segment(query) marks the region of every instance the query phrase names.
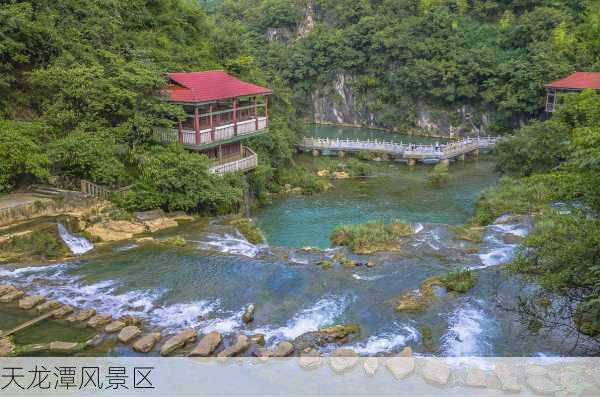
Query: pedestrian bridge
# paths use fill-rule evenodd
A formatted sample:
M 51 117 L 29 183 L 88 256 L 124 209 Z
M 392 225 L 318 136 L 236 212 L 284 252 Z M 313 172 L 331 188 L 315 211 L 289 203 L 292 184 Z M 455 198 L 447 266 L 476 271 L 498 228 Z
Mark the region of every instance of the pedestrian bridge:
M 417 161 L 422 161 L 433 160 L 447 162 L 451 159 L 458 158 L 463 159 L 466 154 L 471 153 L 478 155 L 480 149 L 485 149 L 493 147 L 500 138 L 489 136 L 485 137 L 465 138 L 457 141 L 453 141 L 443 144 L 429 145 L 419 144 L 390 142 L 375 140 L 364 140 L 336 139 L 313 137 L 304 137 L 299 144 L 297 144 L 298 149 L 304 151 L 311 150 L 314 155 L 319 155 L 324 150 L 336 152 L 341 156 L 348 152 L 353 152 L 368 151 L 388 154 L 389 156 L 408 160 L 409 164 L 413 164 Z

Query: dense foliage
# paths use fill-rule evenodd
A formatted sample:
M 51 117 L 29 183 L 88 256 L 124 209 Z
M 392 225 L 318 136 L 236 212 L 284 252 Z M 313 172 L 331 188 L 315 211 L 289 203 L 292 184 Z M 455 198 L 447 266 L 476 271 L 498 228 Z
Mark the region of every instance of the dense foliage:
M 334 0 L 224 0 L 216 12 L 229 24 L 246 26 L 255 51 L 265 68 L 281 75 L 291 86 L 300 111 L 311 111 L 311 95 L 317 90 L 329 89 L 335 99 L 341 75 L 354 94 L 357 107 L 374 116 L 374 123 L 384 127 L 405 129 L 416 124 L 416 107 L 424 101 L 437 111 L 449 111 L 451 123 L 455 126 L 465 123 L 479 128 L 487 117 L 488 131 L 503 132 L 541 112 L 543 105 L 544 83 L 559 78 L 575 70 L 600 70 L 600 8 L 595 0 L 556 1 L 552 0 Z M 460 112 L 468 104 L 474 111 L 469 120 Z
M 505 213 L 537 213 L 535 229 L 524 241 L 524 248 L 512 266 L 513 270 L 532 276 L 539 282 L 543 293 L 550 293 L 561 298 L 579 330 L 589 335 L 600 335 L 600 221 L 598 217 L 600 207 L 600 95 L 592 91 L 585 91 L 578 95 L 572 95 L 551 120 L 541 123 L 535 123 L 521 129 L 514 136 L 503 141 L 497 149 L 500 169 L 513 175 L 504 178 L 498 186 L 485 192 L 479 204 L 477 219 L 483 223 L 491 223 L 498 216 Z M 529 307 L 528 312 L 537 315 L 537 326 L 557 327 L 555 319 Z M 528 148 L 531 152 L 531 158 L 525 154 Z M 599 348 L 600 342 L 596 342 L 595 349 Z
M 249 144 L 260 154 L 262 177 L 251 180 L 255 191 L 263 191 L 268 184 L 278 184 L 278 169 L 289 166 L 292 153 L 291 146 L 302 127 L 294 118 L 288 92 L 277 78 L 262 71 L 247 42 L 237 39 L 248 34 L 240 27 L 232 34 L 229 26 L 218 24 L 202 10 L 200 3 L 183 0 L 123 0 L 91 1 L 69 0 L 15 1 L 9 0 L 0 6 L 0 192 L 35 181 L 50 181 L 66 187 L 75 187 L 81 177 L 108 186 L 134 185 L 134 190 L 121 202 L 129 209 L 163 208 L 223 212 L 237 207 L 243 193 L 241 176 L 219 181 L 207 174 L 208 159 L 176 149 L 157 148 L 152 141 L 151 128 L 158 125 L 166 125 L 183 117 L 182 110 L 158 100 L 168 71 L 201 70 L 222 68 L 238 76 L 273 88 L 270 132 Z

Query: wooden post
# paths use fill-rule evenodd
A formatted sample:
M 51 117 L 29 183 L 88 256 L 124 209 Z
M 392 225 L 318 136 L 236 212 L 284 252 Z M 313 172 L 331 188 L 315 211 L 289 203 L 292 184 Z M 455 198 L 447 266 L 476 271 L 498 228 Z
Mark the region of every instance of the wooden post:
M 237 136 L 237 98 L 233 98 L 233 117 L 234 131 L 234 135 Z
M 182 124 L 180 121 L 178 124 L 179 139 L 179 143 L 183 144 L 183 129 Z
M 200 145 L 200 120 L 198 106 L 194 106 L 194 121 L 195 137 L 195 141 L 196 145 Z
M 209 121 L 210 129 L 211 141 L 214 141 L 215 137 L 214 123 L 213 120 L 213 105 L 211 104 L 209 104 Z
M 255 130 L 258 130 L 259 128 L 258 116 L 257 107 L 257 98 L 255 95 L 253 98 L 254 106 L 254 110 L 255 126 Z
M 264 100 L 265 118 L 266 118 L 265 123 L 266 128 L 268 128 L 268 120 L 269 122 L 268 115 L 268 96 L 264 96 Z
M 220 145 L 218 145 L 218 158 L 219 164 L 222 164 L 222 146 Z

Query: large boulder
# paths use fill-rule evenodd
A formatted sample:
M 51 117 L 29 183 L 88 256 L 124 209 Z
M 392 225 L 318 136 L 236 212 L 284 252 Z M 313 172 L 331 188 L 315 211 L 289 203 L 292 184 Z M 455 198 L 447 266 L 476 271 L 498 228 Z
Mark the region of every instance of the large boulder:
M 165 356 L 169 355 L 179 348 L 184 347 L 187 343 L 192 342 L 197 339 L 197 332 L 193 329 L 187 329 L 180 332 L 174 336 L 168 339 L 162 346 L 160 352 L 161 355 Z
M 194 349 L 189 354 L 190 357 L 206 357 L 211 355 L 217 348 L 220 344 L 222 340 L 222 336 L 219 332 L 213 331 L 203 336 L 200 341 Z
M 73 314 L 66 318 L 66 321 L 71 322 L 80 322 L 89 320 L 91 318 L 96 315 L 96 310 L 92 308 L 88 309 L 83 309 Z
M 243 322 L 245 323 L 249 323 L 253 321 L 254 319 L 255 309 L 255 305 L 251 303 L 246 308 L 244 313 L 242 317 Z
M 159 341 L 161 336 L 160 332 L 154 332 L 156 333 L 151 333 L 144 336 L 137 340 L 132 346 L 134 350 L 139 352 L 146 353 L 150 352 Z
M 523 237 L 512 233 L 504 233 L 502 237 L 504 243 L 512 245 L 521 243 L 523 239 Z
M 118 320 L 110 323 L 104 328 L 105 332 L 109 333 L 113 333 L 121 331 L 127 325 L 123 322 Z
M 501 389 L 502 390 L 509 393 L 520 393 L 521 387 L 517 378 L 514 371 L 509 367 L 503 364 L 499 364 L 494 367 L 494 371 L 500 383 Z
M 55 300 L 50 300 L 45 302 L 38 305 L 35 309 L 38 313 L 43 313 L 60 308 L 62 305 L 61 301 Z
M 84 345 L 73 342 L 68 342 L 56 341 L 49 344 L 49 349 L 51 353 L 64 354 L 73 354 L 82 350 Z
M 9 292 L 1 296 L 0 297 L 0 303 L 10 303 L 24 296 L 24 292 L 19 290 L 15 290 L 10 292 Z
M 53 311 L 53 317 L 57 319 L 60 319 L 74 312 L 74 308 L 69 305 L 65 305 Z
M 96 315 L 89 319 L 87 323 L 88 326 L 94 328 L 100 328 L 105 326 L 112 322 L 112 315 L 108 314 L 98 314 L 100 315 Z
M 121 343 L 128 344 L 131 342 L 136 338 L 141 335 L 141 330 L 136 326 L 127 326 L 122 329 L 121 330 L 118 335 L 117 338 Z
M 45 297 L 38 295 L 30 295 L 32 296 L 27 296 L 19 300 L 18 304 L 19 308 L 25 310 L 29 310 L 41 303 L 45 301 Z
M 452 373 L 452 369 L 448 364 L 441 360 L 437 359 L 427 359 L 427 360 L 421 371 L 421 374 L 426 381 L 437 386 L 445 386 L 448 382 Z
M 146 232 L 146 226 L 142 223 L 133 222 L 124 220 L 115 220 L 96 224 L 85 230 L 90 234 L 104 241 L 118 241 L 132 238 L 136 234 L 140 234 Z
M 329 359 L 329 364 L 331 369 L 336 373 L 343 373 L 349 371 L 357 365 L 359 360 L 358 354 L 354 350 L 345 348 L 340 348 L 335 350 L 330 354 Z
M 238 335 L 236 339 L 234 344 L 226 348 L 217 355 L 220 358 L 225 358 L 234 356 L 242 353 L 247 350 L 250 344 L 249 339 L 246 335 Z

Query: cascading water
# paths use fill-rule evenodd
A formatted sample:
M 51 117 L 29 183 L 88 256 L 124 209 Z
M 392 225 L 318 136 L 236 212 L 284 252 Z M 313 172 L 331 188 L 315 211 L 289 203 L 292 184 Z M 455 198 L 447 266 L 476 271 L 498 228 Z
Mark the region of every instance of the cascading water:
M 62 223 L 58 223 L 58 231 L 61 238 L 64 242 L 69 248 L 74 255 L 80 255 L 85 253 L 93 249 L 94 247 L 90 241 L 83 237 L 78 237 L 71 234 Z

